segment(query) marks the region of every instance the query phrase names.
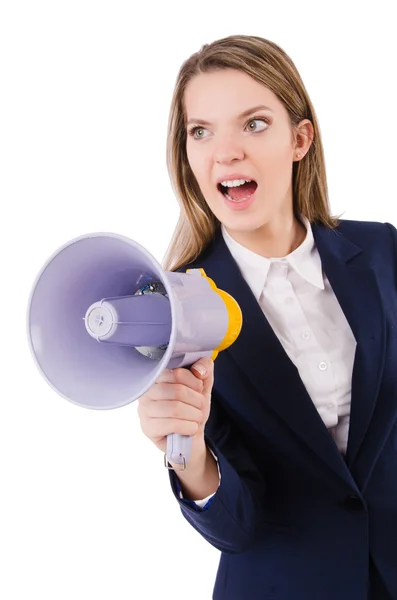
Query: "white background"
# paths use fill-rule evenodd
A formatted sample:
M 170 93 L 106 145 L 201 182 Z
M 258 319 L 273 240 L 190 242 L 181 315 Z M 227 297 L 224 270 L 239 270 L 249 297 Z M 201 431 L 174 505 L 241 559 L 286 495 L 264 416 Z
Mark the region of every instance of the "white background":
M 259 35 L 278 43 L 291 56 L 302 76 L 318 115 L 324 144 L 332 211 L 350 219 L 397 222 L 396 195 L 396 73 L 397 39 L 395 35 L 394 2 L 252 2 L 148 2 L 85 0 L 27 2 L 4 0 L 0 9 L 0 70 L 1 327 L 2 339 L 0 413 L 0 599 L 10 600 L 38 598 L 42 600 L 211 599 L 219 555 L 184 519 L 171 491 L 162 455 L 141 432 L 135 403 L 114 411 L 90 411 L 71 404 L 54 393 L 41 377 L 29 353 L 25 330 L 26 305 L 33 281 L 46 258 L 69 239 L 93 231 L 115 231 L 140 242 L 161 262 L 179 214 L 166 171 L 165 151 L 168 111 L 176 74 L 182 62 L 205 43 L 235 33 Z

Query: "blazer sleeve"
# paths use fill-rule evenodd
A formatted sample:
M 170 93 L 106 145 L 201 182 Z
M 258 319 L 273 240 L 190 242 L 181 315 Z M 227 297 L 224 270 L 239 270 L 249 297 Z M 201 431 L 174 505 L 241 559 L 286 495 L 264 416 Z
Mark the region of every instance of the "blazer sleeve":
M 243 552 L 250 547 L 260 531 L 264 511 L 266 486 L 262 475 L 255 466 L 243 440 L 220 403 L 215 392 L 212 393 L 210 416 L 205 427 L 205 442 L 216 455 L 221 478 L 219 487 L 203 510 L 191 501 L 181 499 L 179 494 L 180 488 L 179 481 L 174 471 L 169 469 L 170 484 L 175 497 L 186 520 L 210 543 L 220 551 L 231 554 Z

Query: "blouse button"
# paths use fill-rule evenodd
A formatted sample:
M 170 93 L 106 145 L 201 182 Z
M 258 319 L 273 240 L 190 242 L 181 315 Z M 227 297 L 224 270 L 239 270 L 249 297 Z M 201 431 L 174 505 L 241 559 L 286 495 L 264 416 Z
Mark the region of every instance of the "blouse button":
M 326 370 L 327 368 L 327 363 L 325 362 L 320 362 L 318 366 L 318 368 L 322 371 Z
M 301 337 L 305 340 L 306 340 L 310 339 L 311 335 L 309 331 L 304 331 L 301 335 Z

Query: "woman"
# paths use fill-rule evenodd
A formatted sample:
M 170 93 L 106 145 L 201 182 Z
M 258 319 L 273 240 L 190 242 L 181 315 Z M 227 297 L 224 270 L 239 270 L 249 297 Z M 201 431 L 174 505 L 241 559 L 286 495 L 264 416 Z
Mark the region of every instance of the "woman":
M 324 158 L 319 127 L 312 104 L 294 64 L 279 46 L 260 37 L 232 36 L 205 46 L 184 63 L 178 76 L 170 114 L 168 157 L 169 170 L 182 211 L 164 266 L 168 271 L 203 267 L 207 275 L 238 301 L 243 313 L 243 328 L 236 342 L 213 361 L 203 358 L 190 369 L 167 370 L 138 403 L 142 431 L 164 452 L 168 433 L 194 435 L 193 452 L 185 471 L 169 470 L 171 485 L 185 519 L 221 553 L 213 598 L 217 600 L 384 600 L 397 599 L 397 230 L 388 223 L 344 221 L 330 215 Z

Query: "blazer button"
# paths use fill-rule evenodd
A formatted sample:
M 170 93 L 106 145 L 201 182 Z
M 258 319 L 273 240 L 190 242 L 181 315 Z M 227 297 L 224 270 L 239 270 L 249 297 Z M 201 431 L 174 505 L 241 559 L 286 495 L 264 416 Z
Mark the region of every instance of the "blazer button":
M 355 494 L 350 494 L 352 495 L 347 496 L 342 503 L 343 507 L 350 511 L 358 511 L 363 509 L 363 503 L 361 499 Z

